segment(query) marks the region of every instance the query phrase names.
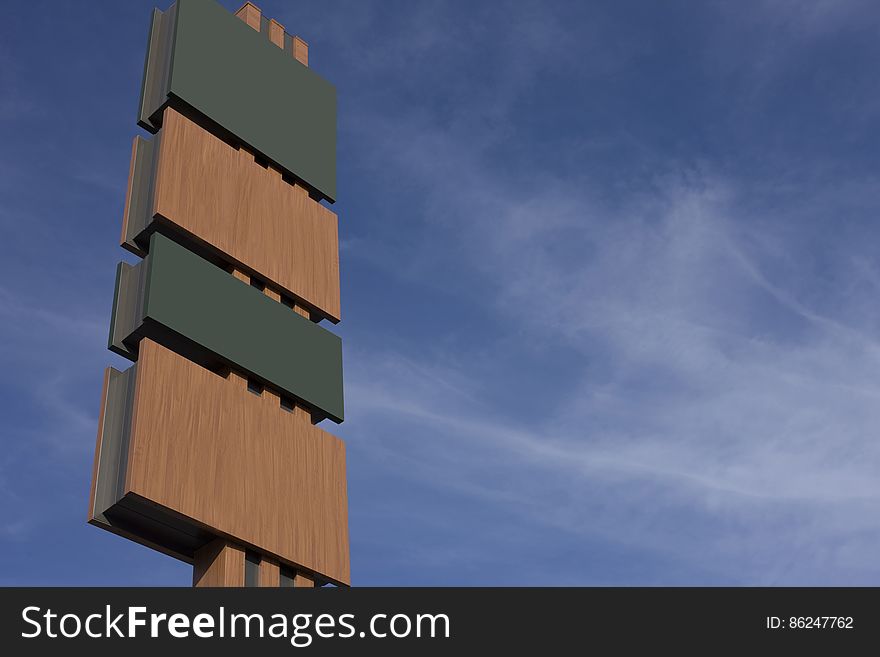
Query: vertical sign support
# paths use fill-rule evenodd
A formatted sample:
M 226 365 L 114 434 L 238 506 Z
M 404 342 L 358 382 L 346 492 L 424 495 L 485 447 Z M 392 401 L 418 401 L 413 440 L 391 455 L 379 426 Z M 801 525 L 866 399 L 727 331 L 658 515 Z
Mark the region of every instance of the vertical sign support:
M 168 10 L 153 12 L 137 123 L 154 135 L 134 138 L 120 245 L 142 259 L 136 265 L 118 265 L 108 348 L 134 363 L 123 372 L 110 367 L 105 374 L 88 516 L 90 523 L 194 565 L 193 586 L 305 587 L 350 584 L 345 444 L 322 427 L 343 420 L 341 340 L 328 328 L 341 320 L 337 215 L 327 207 L 335 201 L 336 90 L 309 68 L 308 44 L 248 1 L 233 16 L 213 0 L 178 0 Z

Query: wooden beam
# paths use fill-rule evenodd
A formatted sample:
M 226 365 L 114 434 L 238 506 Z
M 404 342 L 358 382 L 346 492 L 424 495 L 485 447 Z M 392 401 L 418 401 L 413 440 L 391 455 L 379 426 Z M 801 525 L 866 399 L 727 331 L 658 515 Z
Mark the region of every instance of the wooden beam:
M 244 587 L 244 567 L 245 551 L 239 547 L 222 539 L 216 539 L 200 549 L 195 554 L 193 570 L 193 587 Z
M 238 268 L 234 267 L 232 273 L 234 277 L 243 282 L 250 285 L 250 277 L 247 273 L 242 270 Z
M 269 19 L 269 38 L 272 43 L 282 49 L 284 48 L 284 37 L 285 31 L 283 26 L 274 19 Z
M 261 10 L 251 3 L 247 1 L 243 6 L 236 11 L 235 15 L 258 32 L 261 30 Z
M 293 36 L 292 41 L 293 57 L 303 65 L 308 66 L 309 58 L 309 48 L 308 43 L 298 36 Z
M 294 577 L 294 587 L 314 587 L 315 585 L 314 580 L 304 575 L 297 572 Z
M 263 557 L 260 564 L 260 579 L 259 583 L 260 587 L 265 587 L 278 588 L 280 585 L 280 568 L 277 562 L 269 558 Z

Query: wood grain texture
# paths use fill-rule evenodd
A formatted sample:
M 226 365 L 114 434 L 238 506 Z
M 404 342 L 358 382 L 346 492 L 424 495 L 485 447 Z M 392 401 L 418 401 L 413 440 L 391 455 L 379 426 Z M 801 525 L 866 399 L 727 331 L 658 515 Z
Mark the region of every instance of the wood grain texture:
M 273 44 L 282 49 L 284 48 L 284 36 L 285 32 L 284 27 L 273 18 L 269 20 L 269 39 Z
M 295 59 L 307 67 L 309 62 L 309 48 L 308 43 L 298 36 L 294 36 L 292 39 L 292 43 L 293 55 Z
M 222 539 L 216 539 L 196 552 L 193 567 L 193 587 L 244 587 L 244 568 L 245 550 Z
M 251 3 L 247 1 L 243 6 L 236 11 L 235 15 L 255 30 L 259 32 L 261 28 L 261 10 Z
M 301 404 L 295 403 L 293 411 L 296 416 L 302 420 L 311 423 L 313 420 L 312 415 L 310 410 Z
M 300 573 L 296 573 L 294 577 L 294 587 L 314 587 L 314 580 Z
M 281 398 L 279 394 L 272 390 L 268 388 L 264 388 L 261 396 L 267 404 L 269 404 L 271 408 L 281 408 Z
M 271 559 L 263 558 L 260 564 L 260 572 L 259 583 L 260 587 L 265 587 L 278 588 L 280 585 L 280 569 L 278 563 Z
M 141 343 L 133 406 L 129 455 L 125 489 L 191 519 L 222 535 L 278 558 L 280 562 L 347 586 L 350 580 L 345 452 L 344 442 L 260 396 L 249 393 L 238 382 L 222 378 L 145 338 Z
M 226 379 L 229 384 L 235 387 L 240 390 L 245 391 L 247 390 L 247 377 L 244 375 L 232 369 L 228 374 Z
M 246 151 L 232 147 L 171 108 L 166 108 L 161 132 L 154 192 L 153 215 L 177 226 L 298 300 L 335 322 L 341 319 L 337 215 L 304 193 L 303 189 L 285 181 L 277 170 L 262 166 Z

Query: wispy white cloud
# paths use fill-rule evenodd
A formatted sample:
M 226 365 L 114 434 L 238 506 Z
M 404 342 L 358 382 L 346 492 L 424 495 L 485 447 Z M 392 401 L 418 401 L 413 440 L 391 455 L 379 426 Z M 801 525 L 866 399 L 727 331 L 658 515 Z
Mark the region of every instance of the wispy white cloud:
M 0 320 L 3 324 L 4 343 L 0 351 L 0 363 L 16 372 L 16 376 L 7 382 L 7 389 L 14 392 L 34 410 L 31 422 L 5 426 L 6 438 L 14 443 L 47 445 L 52 456 L 62 458 L 81 455 L 83 449 L 91 449 L 91 438 L 97 425 L 97 400 L 88 399 L 88 405 L 84 407 L 79 386 L 83 380 L 95 381 L 100 376 L 102 347 L 106 339 L 106 322 L 87 315 L 75 316 L 76 308 L 51 306 L 0 286 Z
M 566 382 L 565 402 L 524 419 L 517 381 L 473 372 L 466 354 L 413 349 L 413 355 L 360 353 L 348 359 L 348 398 L 357 435 L 391 468 L 521 514 L 529 521 L 669 555 L 734 582 L 759 584 L 856 581 L 880 576 L 874 556 L 880 528 L 871 511 L 880 496 L 878 446 L 880 335 L 861 309 L 875 302 L 876 278 L 870 254 L 857 241 L 877 238 L 874 231 L 810 243 L 807 236 L 785 242 L 800 207 L 809 207 L 809 219 L 829 226 L 842 200 L 823 186 L 797 189 L 796 202 L 781 221 L 776 201 L 763 206 L 754 193 L 773 183 L 715 175 L 708 167 L 686 168 L 672 164 L 653 178 L 626 181 L 628 195 L 608 198 L 583 171 L 560 177 L 535 172 L 535 185 L 521 186 L 516 172 L 486 165 L 483 141 L 476 134 L 442 129 L 422 119 L 394 117 L 393 128 L 380 117 L 372 124 L 376 135 L 396 134 L 375 145 L 394 174 L 424 193 L 422 220 L 437 238 L 427 246 L 407 244 L 387 258 L 396 271 L 442 281 L 444 252 L 471 283 L 469 305 L 489 306 L 516 337 L 502 349 L 492 347 L 493 335 L 476 336 L 498 358 L 512 358 L 546 343 L 604 363 L 597 373 L 587 367 Z M 481 404 L 479 389 L 507 390 L 509 404 Z M 875 214 L 880 198 L 864 189 L 861 207 Z M 825 245 L 824 271 L 817 271 L 808 253 Z M 823 282 L 823 295 L 804 288 L 809 280 Z M 841 291 L 835 284 L 847 285 L 845 300 L 828 301 Z
M 382 317 L 361 321 L 359 330 L 379 336 L 367 351 L 356 333 L 346 344 L 347 423 L 339 428 L 362 480 L 407 476 L 413 496 L 423 487 L 465 500 L 472 515 L 441 509 L 430 515 L 398 490 L 373 491 L 396 499 L 365 512 L 370 496 L 354 498 L 352 523 L 371 522 L 371 533 L 352 534 L 356 545 L 398 555 L 410 573 L 432 568 L 460 574 L 530 553 L 545 528 L 569 535 L 581 546 L 604 545 L 678 566 L 674 575 L 655 570 L 644 583 L 724 581 L 754 584 L 876 582 L 878 467 L 878 290 L 880 283 L 875 254 L 876 179 L 837 176 L 832 162 L 788 162 L 777 178 L 760 180 L 729 173 L 715 163 L 655 152 L 624 125 L 611 134 L 585 126 L 566 135 L 565 166 L 541 168 L 530 156 L 554 127 L 510 120 L 543 99 L 537 85 L 563 71 L 588 94 L 595 80 L 632 84 L 627 66 L 653 58 L 661 45 L 642 40 L 640 30 L 606 22 L 600 13 L 576 15 L 519 2 L 450 10 L 448 3 L 418 3 L 404 12 L 369 3 L 346 3 L 345 20 L 316 21 L 302 31 L 313 44 L 316 66 L 331 53 L 350 75 L 341 89 L 341 134 L 347 165 L 367 175 L 377 197 L 359 206 L 382 217 L 363 230 L 342 213 L 344 256 L 431 292 L 453 290 L 452 317 L 486 313 L 494 323 L 484 331 L 471 323 L 467 343 L 399 326 L 393 348 L 376 349 L 389 327 Z M 97 409 L 94 386 L 79 395 L 84 372 L 101 370 L 107 320 L 80 313 L 64 300 L 31 298 L 11 283 L 0 290 L 1 363 L 19 377 L 9 386 L 28 407 L 5 440 L 16 445 L 36 444 L 79 465 L 93 443 Z M 863 3 L 786 3 L 735 9 L 736 30 L 719 13 L 698 44 L 711 75 L 734 80 L 728 102 L 751 107 L 816 43 L 864 19 Z M 0 220 L 38 243 L 52 243 L 59 219 L 43 216 L 28 222 L 7 213 Z M 530 583 L 592 583 L 596 575 L 532 562 Z M 630 174 L 608 174 L 594 155 L 624 147 L 637 155 Z M 90 197 L 114 186 L 97 162 L 72 180 Z M 27 111 L 27 95 L 0 96 L 0 119 Z M 20 513 L 0 529 L 10 543 L 30 530 Z M 431 529 L 392 540 L 383 532 L 394 522 Z M 864 225 L 839 233 L 833 223 L 846 213 L 866 217 Z M 0 478 L 28 461 L 14 455 L 3 462 Z M 526 365 L 553 356 L 554 361 L 537 375 Z M 18 171 L 19 163 L 0 157 L 0 170 Z M 519 532 L 496 518 L 514 516 Z M 499 543 L 517 548 L 499 556 Z M 294 32 L 300 26 L 276 14 Z

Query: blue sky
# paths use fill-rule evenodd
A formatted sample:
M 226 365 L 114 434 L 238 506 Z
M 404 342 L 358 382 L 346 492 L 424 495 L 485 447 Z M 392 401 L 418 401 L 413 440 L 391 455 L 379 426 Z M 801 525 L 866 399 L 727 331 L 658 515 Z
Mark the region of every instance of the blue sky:
M 880 129 L 880 10 L 869 1 L 689 2 L 297 2 L 258 2 L 264 12 L 309 41 L 311 67 L 337 85 L 339 100 L 339 203 L 343 290 L 346 423 L 328 427 L 347 442 L 354 585 L 880 585 L 880 255 Z M 0 551 L 0 585 L 190 585 L 191 567 L 85 524 L 103 367 L 126 364 L 105 349 L 122 207 L 151 2 L 33 2 L 7 6 L 0 28 L 0 320 Z

